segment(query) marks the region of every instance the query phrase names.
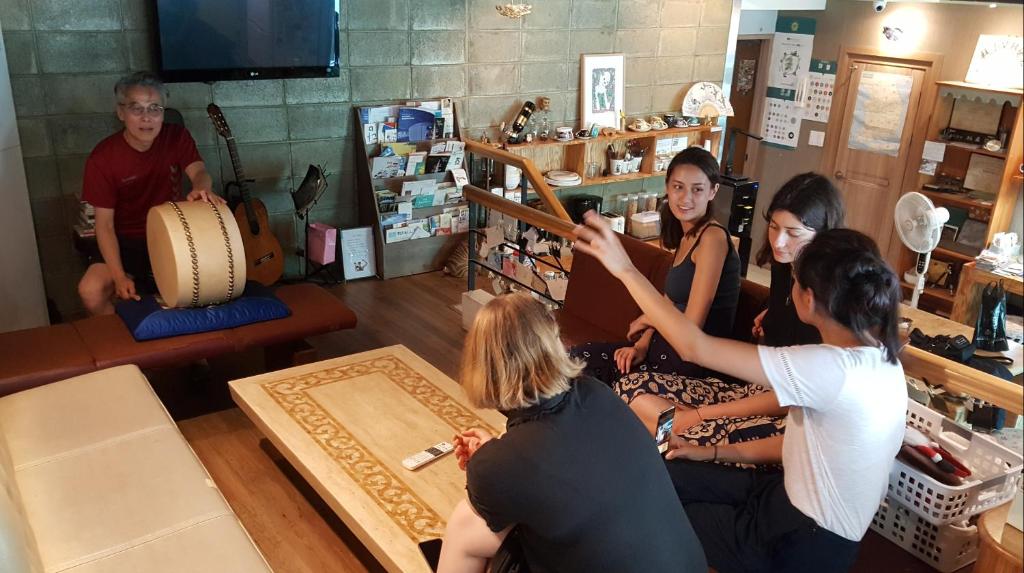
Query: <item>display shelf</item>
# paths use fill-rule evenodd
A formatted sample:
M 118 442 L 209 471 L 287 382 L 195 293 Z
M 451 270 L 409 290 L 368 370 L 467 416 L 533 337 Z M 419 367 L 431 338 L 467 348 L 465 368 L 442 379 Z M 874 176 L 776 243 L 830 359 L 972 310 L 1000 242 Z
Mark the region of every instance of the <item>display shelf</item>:
M 946 303 L 952 304 L 954 301 L 954 295 L 949 294 L 948 290 L 939 288 L 926 286 L 921 295 L 936 298 Z M 904 280 L 900 281 L 902 287 L 910 292 L 912 292 L 916 285 L 912 285 Z
M 585 177 L 580 187 L 646 179 L 665 175 L 663 171 L 654 171 L 656 150 L 659 140 L 681 137 L 687 137 L 687 146 L 702 145 L 707 139 L 713 152 L 717 152 L 722 134 L 722 128 L 713 124 L 681 128 L 668 128 L 658 131 L 636 132 L 628 131 L 586 139 L 577 139 L 568 142 L 542 141 L 507 146 L 508 152 L 531 161 L 541 174 L 553 170 L 566 170 L 585 175 L 588 164 L 596 164 L 600 174 L 610 169 L 606 153 L 609 145 L 619 150 L 629 141 L 638 140 L 645 152 L 638 172 L 618 175 L 599 175 L 595 177 Z
M 948 80 L 936 81 L 937 85 L 946 87 L 964 89 L 982 92 L 1003 94 L 1008 95 L 1015 95 L 1019 96 L 1024 95 L 1024 91 L 1020 89 L 995 87 L 987 86 L 960 81 Z
M 664 172 L 658 173 L 648 173 L 639 172 L 618 175 L 604 176 L 600 176 L 593 178 L 584 178 L 581 186 L 600 185 L 611 183 L 644 179 L 655 176 L 664 174 Z
M 965 262 L 969 262 L 975 260 L 975 257 L 940 247 L 936 247 L 933 251 L 933 256 L 937 255 L 943 258 L 949 258 L 954 259 L 962 263 Z
M 939 81 L 930 112 L 931 117 L 926 138 L 932 141 L 942 141 L 943 130 L 951 125 L 979 133 L 1007 133 L 1006 144 L 1002 150 L 995 152 L 974 145 L 957 142 L 945 142 L 945 154 L 934 175 L 921 174 L 904 186 L 908 190 L 919 190 L 937 205 L 965 209 L 971 219 L 986 225 L 984 244 L 989 244 L 996 233 L 1006 231 L 1010 226 L 1020 187 L 1017 170 L 1023 158 L 1024 131 L 1021 112 L 1022 90 L 991 87 L 959 81 Z M 996 158 L 1002 162 L 999 186 L 992 195 L 972 196 L 924 190 L 926 184 L 944 184 L 939 177 L 965 182 L 971 157 L 975 154 Z M 938 311 L 949 313 L 960 293 L 951 294 L 945 289 L 927 288 L 923 296 Z M 987 118 L 998 117 L 998 124 L 994 125 L 987 120 L 982 121 L 969 112 L 954 118 L 953 105 L 960 98 L 981 103 L 991 113 L 981 114 Z M 974 257 L 949 248 L 939 247 L 932 253 L 938 258 L 954 265 L 954 275 L 959 275 L 964 265 L 973 261 Z M 915 264 L 916 254 L 904 248 L 898 267 L 909 268 Z
M 1004 159 L 1008 156 L 1005 150 L 995 151 L 991 151 L 981 146 L 974 145 L 960 142 L 945 142 L 947 151 L 951 149 L 964 151 L 971 153 L 984 155 L 1000 159 Z
M 444 254 L 451 248 L 451 243 L 465 237 L 465 233 L 440 235 L 389 243 L 385 239 L 386 230 L 381 224 L 381 212 L 377 203 L 376 190 L 387 190 L 399 194 L 404 182 L 434 179 L 439 183 L 452 180 L 449 171 L 383 178 L 372 178 L 371 173 L 372 158 L 380 154 L 380 144 L 365 145 L 359 107 L 353 107 L 355 125 L 360 126 L 355 132 L 357 159 L 356 163 L 359 219 L 361 225 L 373 227 L 374 243 L 378 276 L 387 279 L 437 270 L 444 265 Z M 420 141 L 415 143 L 416 151 L 429 151 L 434 144 L 446 141 L 460 141 L 460 131 L 457 110 L 453 110 L 454 137 Z M 465 202 L 457 204 L 413 208 L 413 219 L 427 218 L 442 213 L 445 208 L 464 206 Z M 382 105 L 403 106 L 405 101 L 366 107 L 378 107 Z
M 975 209 L 987 211 L 991 210 L 993 206 L 993 202 L 969 197 L 967 194 L 956 194 L 939 192 L 928 190 L 922 190 L 921 193 L 925 195 L 937 203 L 945 204 L 962 207 L 969 209 Z

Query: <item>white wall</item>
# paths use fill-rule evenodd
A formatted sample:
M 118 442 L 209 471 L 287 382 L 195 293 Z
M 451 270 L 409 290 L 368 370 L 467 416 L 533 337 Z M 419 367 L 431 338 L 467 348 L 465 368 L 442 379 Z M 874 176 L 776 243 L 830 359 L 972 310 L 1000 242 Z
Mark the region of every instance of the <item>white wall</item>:
M 48 318 L 41 272 L 15 114 L 6 51 L 0 33 L 0 333 L 47 324 Z
M 740 14 L 739 31 L 739 35 L 753 35 L 772 34 L 775 30 L 777 18 L 777 10 L 751 10 L 743 9 Z

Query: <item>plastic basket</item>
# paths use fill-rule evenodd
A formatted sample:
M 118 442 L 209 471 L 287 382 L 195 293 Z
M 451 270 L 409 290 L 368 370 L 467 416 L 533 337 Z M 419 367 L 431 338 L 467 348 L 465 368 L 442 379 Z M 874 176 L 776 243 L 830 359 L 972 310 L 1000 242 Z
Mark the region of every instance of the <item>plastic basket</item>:
M 953 486 L 941 483 L 896 458 L 889 480 L 888 497 L 934 525 L 942 525 L 963 521 L 986 510 L 1002 504 L 1011 499 L 1020 484 L 1024 456 L 1005 447 L 988 437 L 971 431 L 916 402 L 908 400 L 907 424 L 922 431 L 971 468 L 972 474 L 963 485 Z
M 887 498 L 882 504 L 872 520 L 870 528 L 877 533 L 895 543 L 916 557 L 942 573 L 949 573 L 973 562 L 977 559 L 979 539 L 977 525 L 962 526 L 954 524 L 940 525 L 931 524 L 905 507 Z

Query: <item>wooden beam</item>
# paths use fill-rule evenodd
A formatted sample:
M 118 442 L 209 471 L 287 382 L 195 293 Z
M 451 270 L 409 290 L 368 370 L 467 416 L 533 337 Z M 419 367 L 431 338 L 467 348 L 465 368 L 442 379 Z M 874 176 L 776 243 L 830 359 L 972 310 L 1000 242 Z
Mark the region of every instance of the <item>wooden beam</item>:
M 916 378 L 924 379 L 930 384 L 942 387 L 950 391 L 961 392 L 993 404 L 1015 414 L 1024 414 L 1024 387 L 908 345 L 902 351 L 900 357 L 905 373 Z
M 547 231 L 568 240 L 575 240 L 575 224 L 568 220 L 564 220 L 552 215 L 513 201 L 501 197 L 472 185 L 465 185 L 463 189 L 463 195 L 469 201 L 511 216 L 530 225 Z
M 565 221 L 572 221 L 565 209 L 532 161 L 523 157 L 512 154 L 502 149 L 476 141 L 465 139 L 466 149 L 471 153 L 492 159 L 501 163 L 519 168 L 530 183 L 547 208 L 559 218 Z

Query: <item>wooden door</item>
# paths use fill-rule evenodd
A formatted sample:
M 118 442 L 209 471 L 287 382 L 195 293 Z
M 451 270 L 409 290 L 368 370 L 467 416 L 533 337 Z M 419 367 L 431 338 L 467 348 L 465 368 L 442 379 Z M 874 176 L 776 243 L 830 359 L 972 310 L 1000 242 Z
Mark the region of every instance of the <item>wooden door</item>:
M 725 148 L 727 154 L 732 136 L 728 129 L 735 127 L 750 132 L 752 114 L 755 100 L 757 76 L 762 46 L 762 39 L 737 40 L 734 70 L 729 98 L 734 110 L 734 116 L 727 118 Z M 736 134 L 735 148 L 732 160 L 733 166 L 732 173 L 742 174 L 747 157 L 747 145 L 750 139 L 740 134 Z
M 846 57 L 845 86 L 841 80 L 835 91 L 839 106 L 834 105 L 829 127 L 832 132 L 824 158 L 825 172 L 832 175 L 844 198 L 847 226 L 865 233 L 876 241 L 881 252 L 895 268 L 899 261 L 900 242 L 893 226 L 893 210 L 898 199 L 904 192 L 904 181 L 915 183 L 905 176 L 916 170 L 929 113 L 921 108 L 926 81 L 930 81 L 930 67 L 918 61 L 902 61 L 891 58 L 851 55 Z

